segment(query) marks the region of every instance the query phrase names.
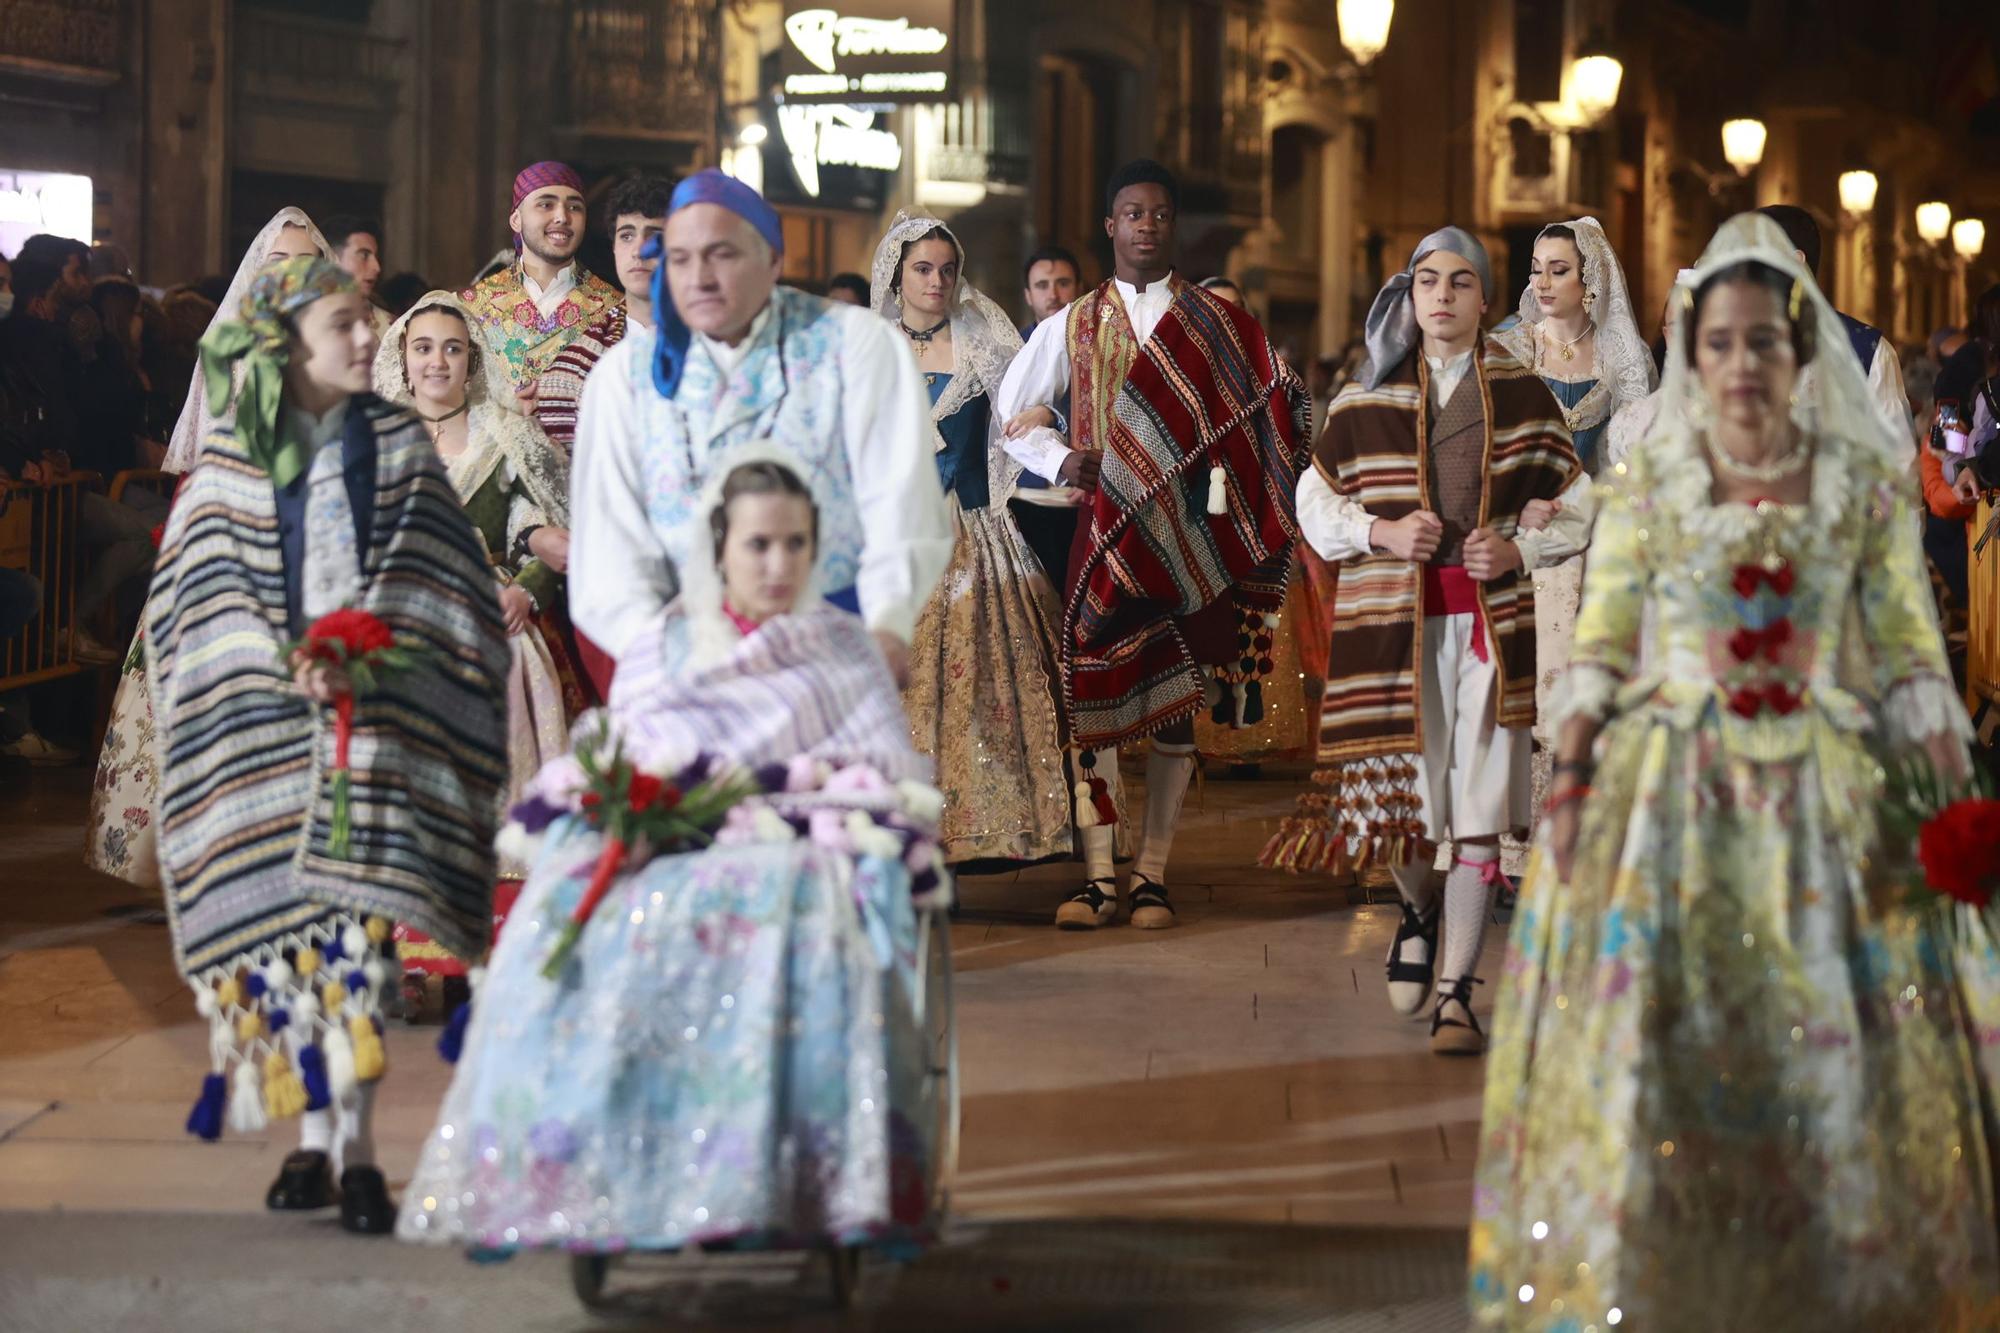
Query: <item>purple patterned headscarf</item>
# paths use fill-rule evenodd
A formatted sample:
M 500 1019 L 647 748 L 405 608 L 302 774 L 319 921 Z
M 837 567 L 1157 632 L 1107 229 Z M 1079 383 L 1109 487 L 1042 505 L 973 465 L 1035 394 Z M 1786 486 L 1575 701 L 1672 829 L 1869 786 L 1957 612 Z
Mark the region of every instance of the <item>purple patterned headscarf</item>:
M 584 184 L 579 174 L 565 163 L 550 160 L 534 163 L 518 172 L 513 185 L 512 208 L 517 210 L 529 196 L 542 189 L 561 186 L 573 189 L 581 195 L 584 191 Z M 523 245 L 521 233 L 517 231 L 513 234 L 514 249 L 518 255 Z

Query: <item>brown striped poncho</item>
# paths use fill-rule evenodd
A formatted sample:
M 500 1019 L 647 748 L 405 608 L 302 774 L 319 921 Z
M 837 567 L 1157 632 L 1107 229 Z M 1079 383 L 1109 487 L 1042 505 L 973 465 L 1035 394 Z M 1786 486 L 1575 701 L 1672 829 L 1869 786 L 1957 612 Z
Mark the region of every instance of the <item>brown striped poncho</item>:
M 1418 660 L 1424 614 L 1421 568 L 1390 554 L 1376 553 L 1342 562 L 1339 569 L 1315 785 L 1263 850 L 1262 864 L 1298 870 L 1327 869 L 1337 874 L 1418 860 L 1430 853 L 1416 788 L 1415 756 L 1424 752 Z M 1423 355 L 1415 351 L 1372 391 L 1356 380 L 1336 398 L 1313 455 L 1314 465 L 1337 493 L 1355 499 L 1374 516 L 1393 521 L 1428 506 L 1429 374 Z M 1478 522 L 1511 539 L 1527 502 L 1558 497 L 1581 471 L 1559 405 L 1541 378 L 1489 337 L 1474 365 L 1484 402 L 1486 478 Z M 1535 628 L 1531 577 L 1515 571 L 1481 585 L 1479 595 L 1492 651 L 1500 668 L 1499 726 L 1527 728 L 1535 721 Z
M 188 980 L 269 964 L 332 911 L 408 922 L 459 955 L 477 955 L 486 944 L 494 861 L 492 845 L 508 774 L 503 690 L 510 654 L 485 553 L 417 417 L 367 394 L 350 406 L 376 434 L 376 493 L 371 538 L 359 551 L 363 585 L 357 606 L 381 618 L 423 660 L 410 670 L 389 673 L 356 701 L 351 755 L 353 835 L 350 859 L 329 857 L 333 710 L 304 698 L 278 652 L 289 636 L 284 563 L 272 479 L 247 458 L 227 428 L 209 436 L 199 465 L 184 481 L 162 538 L 144 633 L 148 675 L 164 758 L 160 795 L 160 858 L 178 962 Z

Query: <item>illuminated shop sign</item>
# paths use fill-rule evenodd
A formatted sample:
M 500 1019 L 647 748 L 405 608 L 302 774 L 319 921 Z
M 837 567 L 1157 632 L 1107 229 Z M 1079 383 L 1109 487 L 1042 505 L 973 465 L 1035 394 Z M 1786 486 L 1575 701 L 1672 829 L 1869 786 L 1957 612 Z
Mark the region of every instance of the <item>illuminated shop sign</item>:
M 780 132 L 794 176 L 802 192 L 815 199 L 821 195 L 820 167 L 850 167 L 894 173 L 902 162 L 902 145 L 893 133 L 876 127 L 877 112 L 844 105 L 810 105 L 787 103 L 777 109 Z
M 841 0 L 838 8 L 812 4 L 807 0 L 787 0 L 781 63 L 783 95 L 788 102 L 807 101 L 830 103 L 932 102 L 947 98 L 955 53 L 951 47 L 952 0 Z

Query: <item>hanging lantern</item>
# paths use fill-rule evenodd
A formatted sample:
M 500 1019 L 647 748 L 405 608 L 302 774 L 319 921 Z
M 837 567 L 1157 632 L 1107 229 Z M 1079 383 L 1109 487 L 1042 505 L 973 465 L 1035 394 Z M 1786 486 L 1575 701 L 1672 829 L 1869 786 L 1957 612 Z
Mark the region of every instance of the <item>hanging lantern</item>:
M 1601 34 L 1594 33 L 1581 46 L 1570 70 L 1570 99 L 1584 125 L 1594 125 L 1603 119 L 1616 104 L 1623 76 L 1623 64 L 1613 55 Z
M 1933 200 L 1918 204 L 1915 210 L 1916 227 L 1919 235 L 1924 241 L 1934 243 L 1942 241 L 1949 235 L 1951 228 L 1951 213 L 1949 205 L 1943 201 Z
M 1838 179 L 1838 190 L 1842 208 L 1849 213 L 1858 216 L 1865 216 L 1873 211 L 1878 193 L 1879 183 L 1874 173 L 1865 169 L 1856 169 L 1843 172 Z
M 1983 221 L 1977 218 L 1963 218 L 1952 224 L 1951 235 L 1954 248 L 1959 257 L 1969 262 L 1977 258 L 1983 250 L 1986 229 Z
M 1338 0 L 1336 13 L 1342 44 L 1359 65 L 1367 66 L 1385 49 L 1395 8 L 1394 0 Z
M 1754 118 L 1735 118 L 1722 123 L 1721 132 L 1724 157 L 1741 176 L 1747 176 L 1757 168 L 1764 154 L 1767 138 L 1767 128 L 1763 122 Z

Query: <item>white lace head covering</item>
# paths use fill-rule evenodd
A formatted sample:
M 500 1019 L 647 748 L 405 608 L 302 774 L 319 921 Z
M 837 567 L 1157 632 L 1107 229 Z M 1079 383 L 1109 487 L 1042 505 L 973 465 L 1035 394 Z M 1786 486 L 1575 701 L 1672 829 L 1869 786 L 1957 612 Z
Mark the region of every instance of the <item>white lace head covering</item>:
M 753 463 L 774 463 L 792 473 L 811 493 L 816 513 L 825 515 L 825 499 L 814 484 L 814 474 L 795 453 L 774 439 L 761 438 L 730 447 L 715 461 L 690 522 L 694 529 L 692 556 L 679 574 L 678 607 L 688 618 L 692 645 L 691 664 L 699 667 L 725 659 L 742 635 L 723 611 L 723 590 L 718 563 L 711 553 L 715 513 L 724 507 L 723 492 L 730 475 L 741 466 Z M 808 611 L 822 605 L 817 550 L 813 566 L 791 611 Z
M 457 294 L 435 289 L 414 303 L 384 334 L 372 368 L 373 391 L 382 399 L 416 410 L 417 403 L 409 381 L 405 345 L 409 323 L 418 314 L 440 305 L 456 312 L 467 328 L 469 361 L 466 388 L 468 427 L 468 448 L 446 467 L 460 500 L 468 500 L 503 461 L 510 465 L 514 477 L 523 483 L 538 514 L 510 515 L 510 545 L 523 527 L 542 525 L 568 529 L 569 470 L 566 462 L 533 419 L 505 408 L 509 393 L 494 377 L 502 372 L 501 359 L 484 352 L 469 313 Z
M 901 210 L 878 246 L 871 269 L 871 307 L 886 319 L 901 321 L 903 312 L 897 286 L 905 250 L 914 241 L 936 230 L 949 242 L 958 257 L 960 276 L 947 306 L 955 359 L 951 380 L 932 409 L 935 451 L 945 447 L 934 426 L 980 393 L 997 394 L 1007 366 L 1022 347 L 1021 336 L 1003 310 L 964 279 L 964 249 L 954 234 L 934 217 Z M 988 448 L 990 504 L 999 505 L 1012 490 L 1021 468 L 1002 448 Z
M 1646 397 L 1655 385 L 1654 363 L 1637 324 L 1623 270 L 1598 220 L 1587 216 L 1558 224 L 1570 230 L 1581 258 L 1582 282 L 1589 298 L 1588 313 L 1595 327 L 1596 371 L 1599 382 L 1608 386 L 1609 401 L 1604 416 Z M 1531 280 L 1520 297 L 1518 325 L 1494 335 L 1528 366 L 1534 367 L 1533 327 L 1545 317 Z M 1549 234 L 1546 226 L 1536 239 Z
M 1794 318 L 1811 320 L 1816 348 L 1809 364 L 1815 381 L 1814 393 L 1796 395 L 1789 413 L 1809 446 L 1818 449 L 1830 435 L 1900 458 L 1908 455 L 1908 443 L 1899 440 L 1876 406 L 1863 369 L 1851 350 L 1838 315 L 1775 222 L 1756 212 L 1731 217 L 1717 232 L 1692 270 L 1684 270 L 1671 298 L 1681 304 L 1669 342 L 1657 416 L 1647 439 L 1669 434 L 1692 435 L 1703 431 L 1714 412 L 1687 351 L 1696 292 L 1712 277 L 1741 263 L 1758 262 L 1791 278 L 1798 308 Z
M 211 330 L 217 321 L 239 319 L 242 302 L 256 276 L 263 270 L 274 242 L 282 228 L 289 225 L 305 228 L 318 255 L 331 261 L 333 253 L 324 236 L 301 209 L 289 205 L 279 210 L 250 243 L 210 324 Z M 220 420 L 210 409 L 204 385 L 204 372 L 198 362 L 192 376 L 190 390 L 171 436 L 163 466 L 169 472 L 184 473 L 193 468 L 204 441 Z

